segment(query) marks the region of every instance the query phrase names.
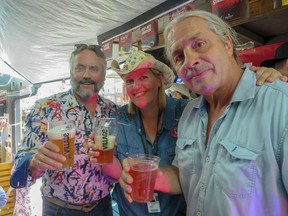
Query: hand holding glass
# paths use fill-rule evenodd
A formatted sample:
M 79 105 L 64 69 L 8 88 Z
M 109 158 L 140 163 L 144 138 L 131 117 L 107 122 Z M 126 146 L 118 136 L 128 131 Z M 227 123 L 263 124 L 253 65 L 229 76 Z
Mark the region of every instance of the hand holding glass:
M 66 120 L 68 121 L 54 121 L 48 122 L 47 132 L 49 140 L 60 148 L 60 152 L 59 153 L 65 156 L 66 160 L 63 164 L 63 168 L 72 167 L 74 164 L 74 159 L 75 141 L 75 137 L 76 131 L 75 122 L 70 120 Z
M 95 127 L 94 131 L 94 135 L 95 143 L 100 146 L 100 149 L 98 150 L 100 154 L 97 158 L 97 163 L 103 164 L 106 163 L 111 163 L 113 162 L 114 148 L 116 139 L 117 131 L 117 123 L 115 118 L 103 118 L 99 119 L 96 119 L 94 126 Z
M 154 190 L 156 179 L 157 171 L 159 164 L 159 160 L 161 159 L 157 156 L 144 154 L 134 154 L 136 155 L 131 155 L 128 157 L 128 161 L 130 166 L 130 170 L 129 172 L 133 179 L 133 183 L 131 184 L 132 190 L 131 196 L 134 202 L 146 203 L 153 200 L 154 194 Z

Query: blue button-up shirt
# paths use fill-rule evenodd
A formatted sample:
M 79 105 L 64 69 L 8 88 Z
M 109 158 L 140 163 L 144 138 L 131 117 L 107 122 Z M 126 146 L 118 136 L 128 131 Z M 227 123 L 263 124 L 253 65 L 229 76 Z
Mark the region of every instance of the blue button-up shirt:
M 205 147 L 206 133 L 208 119 L 207 108 L 205 99 L 201 97 L 189 103 L 185 109 L 179 123 L 176 156 L 173 164 L 179 168 L 181 185 L 187 202 L 187 208 L 188 215 L 223 216 L 248 216 L 262 215 L 273 216 L 288 215 L 288 198 L 287 194 L 288 182 L 288 84 L 280 81 L 266 83 L 262 86 L 256 86 L 255 73 L 246 69 L 235 91 L 230 103 L 221 117 L 216 121 L 211 129 L 206 149 Z
M 166 166 L 171 165 L 175 155 L 175 150 L 177 135 L 177 125 L 183 110 L 188 101 L 184 100 L 179 100 L 167 97 L 167 104 L 166 108 L 163 112 L 163 122 L 158 142 L 158 155 L 160 158 L 160 162 L 159 166 Z M 121 162 L 130 154 L 145 153 L 141 138 L 141 128 L 139 115 L 129 115 L 127 111 L 128 110 L 127 105 L 117 110 L 117 114 L 119 129 L 117 137 L 117 146 L 115 149 L 115 155 L 119 158 Z M 158 198 L 159 198 L 161 213 L 148 214 L 147 204 L 137 203 L 136 202 L 130 203 L 126 199 L 120 186 L 117 183 L 112 194 L 117 197 L 118 204 L 120 215 L 134 215 L 141 216 L 150 215 L 173 216 L 185 215 L 186 205 L 183 195 L 172 195 L 158 192 Z M 148 150 L 150 154 L 153 154 L 153 149 L 152 144 L 148 136 L 145 137 L 148 145 Z

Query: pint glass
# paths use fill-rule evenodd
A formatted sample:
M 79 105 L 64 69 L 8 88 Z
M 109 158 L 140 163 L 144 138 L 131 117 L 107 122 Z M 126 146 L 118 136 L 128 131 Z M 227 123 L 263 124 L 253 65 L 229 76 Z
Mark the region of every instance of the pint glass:
M 129 172 L 133 179 L 133 183 L 131 184 L 132 190 L 131 196 L 134 202 L 146 203 L 152 201 L 154 197 L 154 188 L 156 180 L 157 171 L 159 164 L 160 158 L 157 156 L 145 154 L 134 154 L 136 155 L 131 155 L 128 157 L 128 161 L 130 166 L 130 170 Z
M 113 162 L 114 148 L 116 139 L 117 131 L 117 123 L 115 118 L 102 118 L 100 119 L 96 119 L 94 125 L 94 135 L 95 143 L 100 146 L 99 150 L 100 154 L 97 158 L 97 163 L 101 164 L 106 163 L 111 163 Z
M 68 120 L 66 121 L 54 121 L 48 122 L 47 132 L 49 140 L 54 144 L 56 144 L 60 149 L 60 154 L 64 155 L 66 157 L 66 161 L 63 164 L 63 168 L 72 167 L 74 164 L 74 156 L 75 144 L 74 146 L 75 141 L 75 137 L 76 131 L 75 122 L 73 121 Z

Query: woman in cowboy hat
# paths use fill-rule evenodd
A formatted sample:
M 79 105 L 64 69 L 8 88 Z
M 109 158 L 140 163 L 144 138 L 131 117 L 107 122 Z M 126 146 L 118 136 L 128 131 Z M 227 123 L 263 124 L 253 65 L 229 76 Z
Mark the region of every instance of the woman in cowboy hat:
M 127 93 L 130 99 L 129 104 L 122 107 L 118 110 L 117 117 L 119 128 L 115 153 L 121 162 L 129 155 L 139 153 L 153 154 L 160 157 L 160 162 L 159 166 L 170 166 L 175 155 L 175 148 L 177 136 L 177 129 L 178 121 L 188 100 L 176 99 L 166 96 L 165 90 L 171 86 L 175 78 L 173 71 L 165 64 L 157 60 L 152 56 L 141 51 L 134 51 L 126 60 L 123 68 L 121 69 L 116 61 L 112 61 L 112 67 L 121 77 L 124 80 Z M 116 184 L 113 192 L 117 199 L 120 215 L 135 215 L 139 216 L 148 215 L 153 212 L 153 215 L 159 215 L 176 216 L 185 215 L 186 207 L 185 201 L 183 195 L 172 195 L 155 191 L 155 197 L 158 197 L 156 201 L 151 202 L 148 204 L 134 202 L 130 204 L 125 197 L 119 184 Z

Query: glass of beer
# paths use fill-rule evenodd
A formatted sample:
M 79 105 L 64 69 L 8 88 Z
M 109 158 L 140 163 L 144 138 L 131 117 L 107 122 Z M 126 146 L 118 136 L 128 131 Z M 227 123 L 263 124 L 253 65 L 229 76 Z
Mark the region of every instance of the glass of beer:
M 97 158 L 97 163 L 102 164 L 107 163 L 111 163 L 113 162 L 114 148 L 116 139 L 117 131 L 117 122 L 115 118 L 100 118 L 95 120 L 94 125 L 94 142 L 100 147 L 98 151 L 99 151 L 100 155 Z
M 64 155 L 66 157 L 66 161 L 63 164 L 63 168 L 73 167 L 74 163 L 75 139 L 76 131 L 75 122 L 71 120 L 66 120 L 68 121 L 54 121 L 48 122 L 47 132 L 49 140 L 54 144 L 56 144 L 60 149 L 60 154 Z
M 130 170 L 129 172 L 132 177 L 133 177 L 133 183 L 131 184 L 132 190 L 131 196 L 134 202 L 146 203 L 152 201 L 154 197 L 154 188 L 156 180 L 157 171 L 159 164 L 160 158 L 157 156 L 145 154 L 134 154 L 136 155 L 131 155 L 128 157 L 128 161 L 130 166 Z

